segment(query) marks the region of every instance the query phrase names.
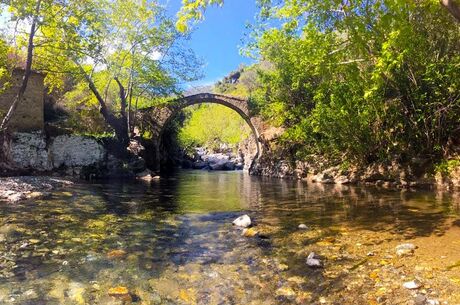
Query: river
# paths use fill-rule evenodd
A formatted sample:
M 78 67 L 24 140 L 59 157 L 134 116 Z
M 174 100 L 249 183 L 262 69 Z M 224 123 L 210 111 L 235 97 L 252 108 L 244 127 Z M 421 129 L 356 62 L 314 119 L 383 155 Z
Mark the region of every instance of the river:
M 308 184 L 304 182 L 255 177 L 238 172 L 181 171 L 151 183 L 131 182 L 78 183 L 68 188 L 56 190 L 49 199 L 0 205 L 0 304 L 296 304 L 438 304 L 460 304 L 460 200 L 454 193 L 446 193 L 332 185 Z M 242 230 L 232 225 L 233 219 L 244 214 L 249 215 L 253 221 L 252 237 L 242 236 Z M 399 257 L 394 248 L 402 243 L 410 243 L 417 247 L 413 252 Z M 318 268 L 307 267 L 306 258 L 313 251 L 324 266 Z M 416 280 L 417 289 L 406 289 L 403 284 Z M 305 224 L 308 229 L 298 229 L 299 224 Z

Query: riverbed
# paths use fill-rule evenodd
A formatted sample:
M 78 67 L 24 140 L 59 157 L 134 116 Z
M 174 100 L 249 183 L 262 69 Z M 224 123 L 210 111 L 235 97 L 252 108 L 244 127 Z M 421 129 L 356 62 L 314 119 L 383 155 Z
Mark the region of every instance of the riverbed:
M 300 304 L 460 304 L 460 200 L 455 193 L 444 193 L 335 185 L 309 184 L 305 182 L 248 176 L 241 172 L 181 171 L 150 182 L 115 181 L 92 183 L 77 183 L 56 189 L 45 199 L 31 199 L 15 204 L 1 203 L 0 212 L 0 304 Z M 231 224 L 234 219 L 245 214 L 251 217 L 253 225 L 249 235 Z M 321 263 L 321 267 L 309 267 L 305 260 L 312 251 Z M 411 243 L 415 249 L 403 255 L 397 255 L 396 246 Z M 418 284 L 416 288 L 409 289 L 403 286 L 410 282 Z

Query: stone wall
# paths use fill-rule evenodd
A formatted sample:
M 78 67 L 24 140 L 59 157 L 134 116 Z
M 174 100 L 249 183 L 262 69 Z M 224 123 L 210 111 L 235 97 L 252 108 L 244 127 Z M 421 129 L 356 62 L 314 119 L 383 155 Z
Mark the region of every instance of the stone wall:
M 44 126 L 44 76 L 41 74 L 33 72 L 30 77 L 24 98 L 19 104 L 13 117 L 10 123 L 11 129 L 15 131 L 26 132 L 39 130 L 43 130 Z M 22 81 L 24 71 L 18 69 L 13 72 L 13 76 L 11 82 L 13 85 L 0 95 L 0 112 L 2 118 L 5 115 L 12 103 L 18 91 Z
M 8 142 L 6 152 L 6 156 L 8 160 L 8 166 L 4 168 L 0 168 L 0 175 L 24 175 L 50 173 L 51 171 L 55 175 L 79 177 L 85 179 L 110 178 L 128 178 L 135 177 L 139 174 L 144 172 L 146 168 L 144 160 L 132 151 L 135 144 L 131 143 L 129 152 L 126 157 L 120 158 L 115 156 L 106 142 L 88 136 L 74 135 L 61 135 L 54 137 L 47 137 L 43 131 L 36 131 L 34 132 L 14 132 Z
M 64 135 L 49 139 L 47 139 L 43 132 L 22 133 L 18 132 L 13 134 L 13 137 L 11 141 L 9 155 L 11 159 L 13 167 L 17 170 L 25 170 L 34 172 L 51 171 L 61 169 L 66 170 L 69 175 L 78 174 L 80 170 L 85 167 L 92 166 L 98 166 L 104 162 L 106 158 L 106 150 L 103 145 L 93 138 L 89 137 L 74 135 Z

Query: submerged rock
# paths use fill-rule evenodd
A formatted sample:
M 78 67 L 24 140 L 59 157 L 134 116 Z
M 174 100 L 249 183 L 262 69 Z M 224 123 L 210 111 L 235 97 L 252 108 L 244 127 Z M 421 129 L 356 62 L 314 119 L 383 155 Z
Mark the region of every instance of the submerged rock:
M 253 228 L 247 228 L 243 230 L 242 235 L 242 236 L 247 237 L 253 237 L 258 235 L 260 233 Z
M 306 264 L 310 267 L 315 268 L 322 267 L 322 262 L 317 258 L 315 258 L 316 254 L 313 252 L 311 252 L 308 256 L 306 262 Z
M 76 282 L 72 282 L 69 284 L 69 288 L 67 292 L 69 298 L 76 304 L 82 305 L 85 304 L 85 300 L 84 295 L 85 291 L 85 287 L 82 283 Z
M 233 221 L 233 225 L 240 227 L 246 228 L 250 226 L 251 226 L 252 223 L 250 217 L 247 215 L 243 215 L 237 218 Z
M 128 288 L 123 286 L 117 286 L 119 287 L 114 287 L 109 289 L 108 291 L 108 295 L 113 297 L 118 298 L 125 300 L 130 300 L 131 298 Z
M 409 289 L 417 289 L 421 287 L 422 285 L 422 283 L 418 280 L 412 280 L 414 281 L 405 282 L 403 285 L 404 288 Z
M 124 258 L 126 256 L 127 252 L 121 249 L 117 249 L 115 250 L 109 251 L 107 254 L 107 258 L 109 259 L 113 259 Z
M 290 287 L 282 287 L 278 289 L 277 289 L 275 293 L 277 297 L 285 297 L 289 299 L 295 297 L 296 295 L 295 291 Z
M 152 172 L 149 170 L 147 169 L 143 171 L 137 174 L 136 173 L 136 178 L 142 180 L 147 181 L 151 181 L 153 178 Z
M 416 305 L 425 305 L 427 300 L 426 296 L 425 296 L 421 294 L 420 294 L 416 296 L 414 300 L 415 304 Z
M 285 264 L 281 263 L 277 265 L 277 269 L 281 271 L 285 271 L 289 270 L 289 266 Z
M 308 228 L 305 224 L 299 224 L 298 227 L 298 229 L 305 230 L 309 229 Z
M 410 243 L 399 244 L 395 249 L 396 250 L 396 254 L 400 257 L 404 256 L 408 256 L 413 255 L 414 252 L 417 247 L 414 244 Z

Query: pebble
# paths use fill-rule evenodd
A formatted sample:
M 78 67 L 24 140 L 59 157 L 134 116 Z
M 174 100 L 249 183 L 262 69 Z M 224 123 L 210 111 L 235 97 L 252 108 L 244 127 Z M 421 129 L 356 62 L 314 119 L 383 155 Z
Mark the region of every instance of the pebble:
M 121 258 L 125 257 L 127 253 L 124 250 L 120 249 L 115 249 L 117 250 L 112 250 L 107 253 L 107 258 L 110 259 L 114 259 Z
M 258 235 L 258 231 L 254 230 L 256 229 L 251 228 L 247 228 L 243 230 L 242 235 L 242 236 L 247 237 L 253 237 Z
M 289 266 L 285 264 L 279 263 L 281 264 L 278 264 L 277 268 L 279 269 L 277 270 L 283 271 L 287 271 L 289 268 Z
M 129 297 L 130 297 L 128 288 L 123 286 L 117 286 L 119 287 L 114 287 L 109 289 L 108 291 L 108 295 L 113 297 L 125 299 Z
M 314 257 L 317 255 L 313 252 L 311 252 L 308 256 L 306 262 L 306 264 L 310 267 L 322 267 L 322 264 L 320 260 Z
M 278 289 L 277 289 L 275 293 L 277 296 L 292 297 L 296 295 L 294 291 L 291 287 L 282 287 Z
M 425 304 L 427 300 L 425 296 L 421 294 L 418 294 L 415 298 L 414 303 L 415 301 L 415 305 L 423 305 Z
M 414 281 L 405 282 L 403 285 L 404 288 L 409 289 L 417 289 L 421 287 L 422 285 L 422 283 L 421 282 L 417 280 L 412 280 Z
M 396 248 L 395 247 L 396 253 L 399 257 L 412 255 L 417 247 L 414 244 L 410 243 L 399 244 Z
M 308 228 L 305 224 L 299 224 L 298 227 L 298 229 L 305 230 L 309 229 Z
M 234 220 L 233 223 L 236 226 L 246 228 L 250 226 L 252 222 L 251 221 L 250 217 L 247 215 L 242 215 Z

